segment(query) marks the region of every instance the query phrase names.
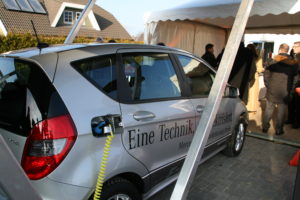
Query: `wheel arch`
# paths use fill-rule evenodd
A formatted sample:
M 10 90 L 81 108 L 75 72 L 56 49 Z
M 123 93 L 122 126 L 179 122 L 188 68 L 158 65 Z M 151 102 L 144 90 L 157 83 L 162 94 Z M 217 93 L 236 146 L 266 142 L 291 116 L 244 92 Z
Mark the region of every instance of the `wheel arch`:
M 243 118 L 244 119 L 247 126 L 248 126 L 249 120 L 248 112 L 246 107 L 244 103 L 240 100 L 241 101 L 237 103 L 237 107 L 236 105 L 234 112 L 233 110 L 234 115 L 232 116 L 234 116 L 232 120 L 233 120 L 232 127 L 232 131 L 233 129 L 241 118 Z
M 138 174 L 130 172 L 126 172 L 128 173 L 124 173 L 116 175 L 115 177 L 120 177 L 129 181 L 136 186 L 136 187 L 141 194 L 143 194 L 145 191 L 145 183 L 144 181 Z M 112 178 L 114 178 L 113 176 Z
M 111 177 L 104 182 L 104 184 L 116 178 L 120 178 L 124 179 L 128 181 L 134 185 L 141 195 L 146 192 L 145 189 L 145 185 L 146 185 L 144 180 L 137 174 L 132 172 L 127 172 L 125 173 L 118 174 L 116 175 Z M 94 195 L 94 192 L 90 195 L 89 200 L 92 200 Z

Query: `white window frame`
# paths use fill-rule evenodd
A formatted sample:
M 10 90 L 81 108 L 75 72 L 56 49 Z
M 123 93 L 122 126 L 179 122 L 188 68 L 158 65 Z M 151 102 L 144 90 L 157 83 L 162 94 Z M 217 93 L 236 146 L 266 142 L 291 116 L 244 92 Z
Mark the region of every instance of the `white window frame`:
M 64 24 L 73 24 L 73 14 L 74 16 L 73 11 L 67 10 L 66 10 L 65 9 L 63 16 Z M 72 21 L 70 22 L 71 21 L 66 21 L 66 13 L 71 14 Z
M 85 5 L 76 4 L 72 3 L 63 2 L 59 9 L 58 10 L 57 14 L 56 14 L 54 19 L 51 24 L 51 27 L 56 27 L 60 19 L 63 14 L 63 11 L 67 8 L 82 9 L 82 11 L 85 7 Z M 93 11 L 91 10 L 89 14 L 88 15 L 89 21 L 94 29 L 98 31 L 101 31 L 100 27 L 97 21 Z
M 76 18 L 75 16 L 76 22 L 78 20 L 82 12 L 76 12 L 75 14 Z M 82 25 L 86 25 L 85 20 Z

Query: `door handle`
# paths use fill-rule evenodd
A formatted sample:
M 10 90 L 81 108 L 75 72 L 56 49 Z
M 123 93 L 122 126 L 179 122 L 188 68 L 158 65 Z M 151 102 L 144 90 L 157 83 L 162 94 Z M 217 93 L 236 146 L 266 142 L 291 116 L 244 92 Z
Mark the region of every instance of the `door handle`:
M 204 108 L 204 106 L 203 105 L 199 105 L 196 107 L 196 111 L 199 113 L 203 112 Z
M 151 112 L 147 111 L 138 111 L 133 114 L 133 118 L 138 121 L 148 119 L 154 118 L 155 116 L 155 114 Z

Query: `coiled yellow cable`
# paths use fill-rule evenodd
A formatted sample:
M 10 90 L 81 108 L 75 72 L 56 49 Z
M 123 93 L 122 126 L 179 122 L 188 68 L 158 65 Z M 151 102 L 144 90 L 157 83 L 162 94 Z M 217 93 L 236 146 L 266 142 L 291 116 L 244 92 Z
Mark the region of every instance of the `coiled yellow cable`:
M 107 136 L 103 152 L 103 155 L 101 160 L 99 172 L 97 180 L 96 187 L 94 195 L 93 200 L 99 200 L 100 198 L 103 185 L 105 177 L 106 167 L 106 166 L 108 159 L 110 148 L 112 141 L 112 140 L 114 137 L 113 132 L 111 131 L 109 136 Z M 111 124 L 110 126 L 109 124 L 110 130 L 112 130 Z

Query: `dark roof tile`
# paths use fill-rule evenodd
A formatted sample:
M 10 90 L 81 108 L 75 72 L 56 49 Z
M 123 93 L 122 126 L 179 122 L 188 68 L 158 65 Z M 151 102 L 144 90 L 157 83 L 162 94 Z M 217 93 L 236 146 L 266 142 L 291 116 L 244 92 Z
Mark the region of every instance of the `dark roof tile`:
M 87 0 L 63 0 L 65 1 L 57 0 L 53 0 L 41 1 L 42 4 L 46 9 L 48 13 L 47 15 L 43 14 L 31 13 L 16 11 L 7 10 L 4 6 L 3 2 L 0 0 L 0 18 L 2 21 L 8 32 L 15 33 L 29 33 L 33 34 L 33 29 L 30 20 L 33 20 L 38 34 L 44 35 L 63 36 L 68 35 L 71 28 L 71 26 L 67 26 L 51 27 L 51 22 L 54 20 L 56 13 L 63 2 L 67 2 L 79 4 L 87 3 Z M 83 27 L 79 30 L 78 36 L 99 37 L 121 39 L 132 39 L 128 32 L 124 28 L 112 14 L 101 8 L 97 5 L 94 5 L 93 11 L 100 27 L 101 31 L 96 30 L 91 28 Z

